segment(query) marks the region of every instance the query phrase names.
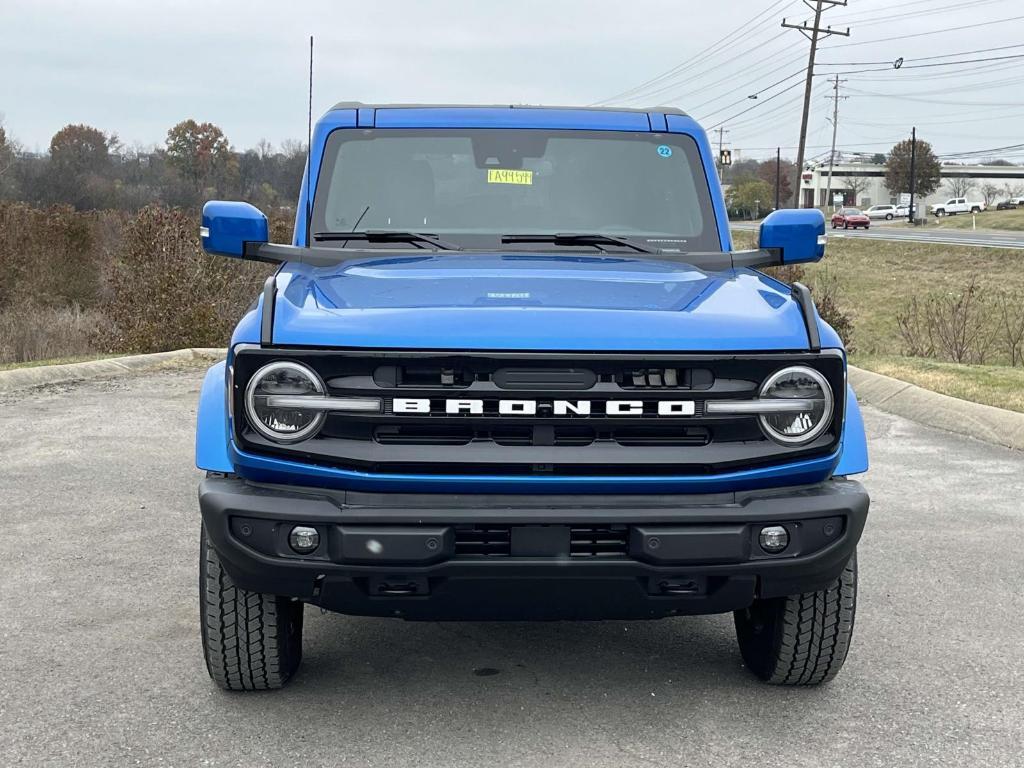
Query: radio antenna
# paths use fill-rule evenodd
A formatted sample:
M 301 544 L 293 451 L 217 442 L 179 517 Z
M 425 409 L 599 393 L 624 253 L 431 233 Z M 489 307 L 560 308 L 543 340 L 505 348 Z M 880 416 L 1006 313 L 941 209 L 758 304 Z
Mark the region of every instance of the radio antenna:
M 312 211 L 311 188 L 311 176 L 312 172 L 311 157 L 312 113 L 313 85 L 313 52 L 314 38 L 310 35 L 309 72 L 308 109 L 307 134 L 307 157 L 306 180 L 306 230 L 305 235 L 306 247 L 310 247 Z

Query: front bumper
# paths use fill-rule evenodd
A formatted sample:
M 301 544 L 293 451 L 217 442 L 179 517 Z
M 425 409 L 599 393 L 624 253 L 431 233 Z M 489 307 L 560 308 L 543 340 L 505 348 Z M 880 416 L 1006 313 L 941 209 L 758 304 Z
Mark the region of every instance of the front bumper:
M 502 495 L 380 494 L 256 484 L 235 477 L 209 476 L 200 485 L 199 500 L 206 531 L 228 574 L 238 586 L 254 591 L 289 596 L 341 613 L 431 620 L 454 619 L 656 618 L 673 615 L 727 612 L 748 606 L 756 597 L 775 597 L 820 589 L 836 578 L 854 551 L 866 521 L 870 499 L 857 481 L 833 480 L 813 486 L 701 495 Z M 790 545 L 779 555 L 766 555 L 756 542 L 761 526 L 783 524 L 790 533 Z M 288 532 L 297 524 L 317 527 L 320 547 L 308 556 L 297 555 L 288 547 Z

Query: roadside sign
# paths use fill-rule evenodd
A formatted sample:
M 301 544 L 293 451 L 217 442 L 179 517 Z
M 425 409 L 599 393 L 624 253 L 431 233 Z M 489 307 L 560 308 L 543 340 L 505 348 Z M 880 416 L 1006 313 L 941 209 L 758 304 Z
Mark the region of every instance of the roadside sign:
M 909 193 L 900 193 L 899 198 L 899 205 L 906 206 L 910 204 L 911 197 Z
M 845 196 L 843 192 L 838 192 L 833 194 L 833 204 L 836 205 L 842 204 L 844 202 Z

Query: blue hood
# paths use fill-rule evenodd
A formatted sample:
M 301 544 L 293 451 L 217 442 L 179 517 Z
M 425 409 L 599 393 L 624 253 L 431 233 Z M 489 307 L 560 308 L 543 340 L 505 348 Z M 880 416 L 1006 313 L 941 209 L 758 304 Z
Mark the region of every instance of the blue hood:
M 641 256 L 522 254 L 433 254 L 373 257 L 326 269 L 290 264 L 279 273 L 273 337 L 274 344 L 376 348 L 644 351 L 779 351 L 807 349 L 807 335 L 800 310 L 784 285 L 751 270 L 707 272 L 682 264 Z

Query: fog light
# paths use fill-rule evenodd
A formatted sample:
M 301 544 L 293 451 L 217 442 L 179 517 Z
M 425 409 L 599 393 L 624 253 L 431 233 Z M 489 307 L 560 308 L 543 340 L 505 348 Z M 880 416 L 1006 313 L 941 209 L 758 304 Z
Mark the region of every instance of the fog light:
M 763 527 L 760 532 L 759 539 L 759 543 L 761 547 L 766 553 L 775 554 L 782 552 L 788 546 L 789 540 L 789 535 L 786 529 L 782 526 L 775 525 Z
M 297 554 L 308 554 L 316 550 L 319 545 L 319 532 L 314 528 L 306 526 L 296 526 L 291 531 L 289 535 L 289 545 Z

